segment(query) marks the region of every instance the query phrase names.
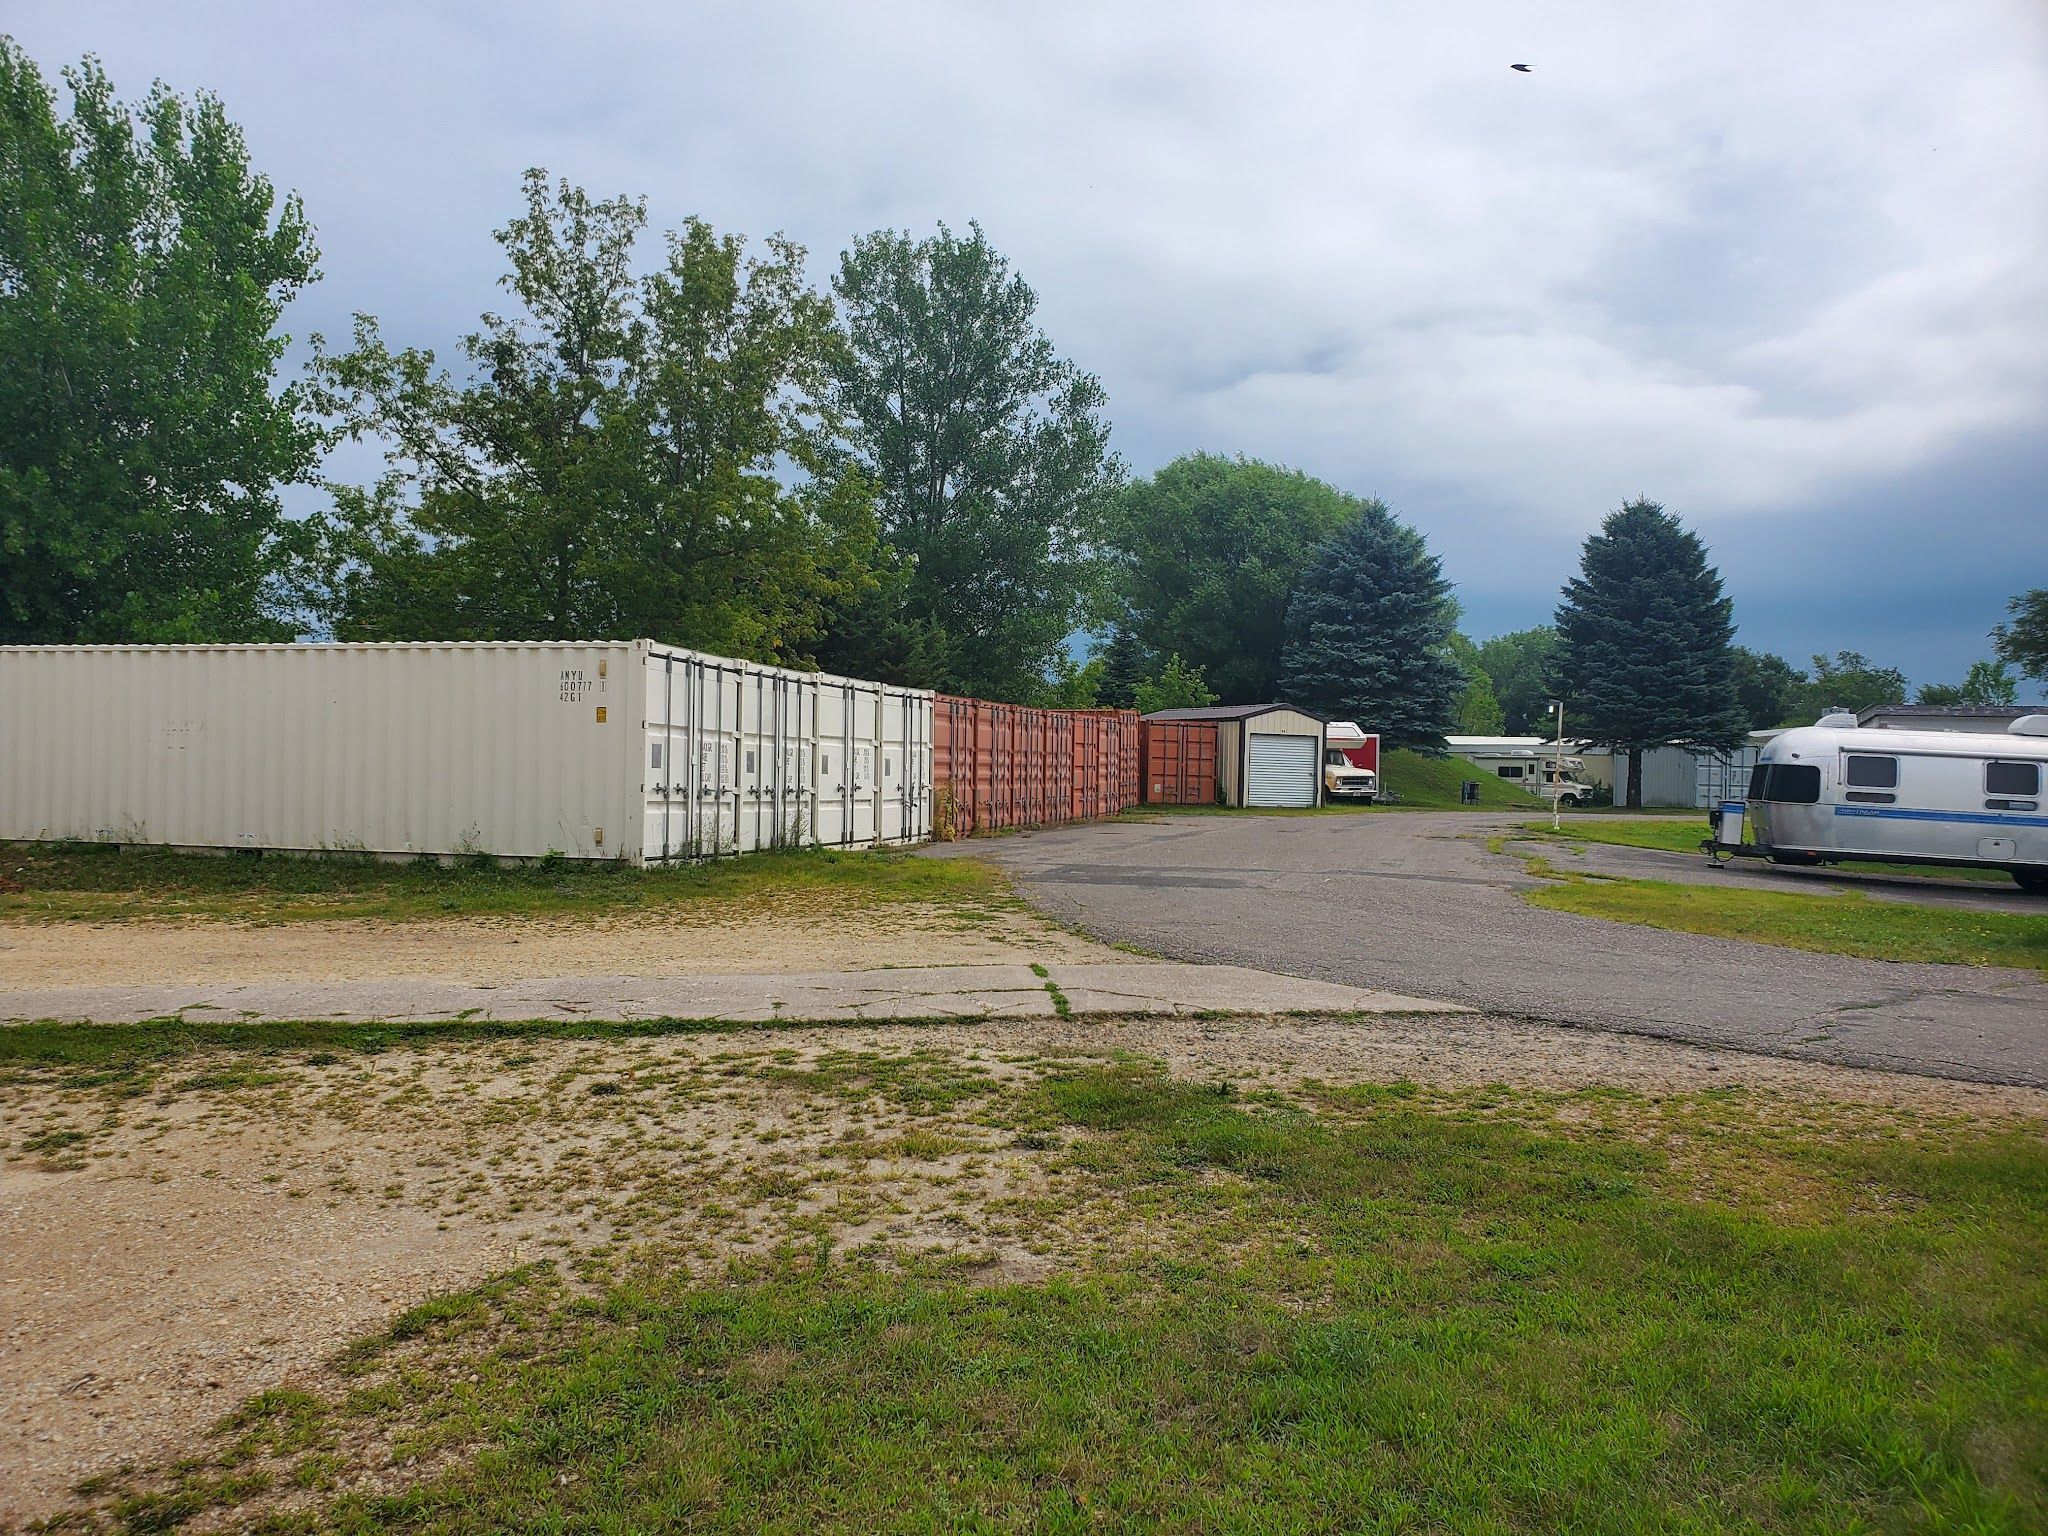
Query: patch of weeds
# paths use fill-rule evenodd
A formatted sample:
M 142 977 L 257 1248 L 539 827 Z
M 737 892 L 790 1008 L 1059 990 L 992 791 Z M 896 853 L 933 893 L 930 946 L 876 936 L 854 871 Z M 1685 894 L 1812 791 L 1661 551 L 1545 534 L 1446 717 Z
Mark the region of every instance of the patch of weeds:
M 1821 1106 L 1806 1126 L 1760 1120 L 1756 1101 L 1384 1086 L 1320 1086 L 1317 1109 L 1171 1077 L 1158 1062 L 1049 1063 L 1032 1111 L 1066 1132 L 1057 1219 L 1076 1221 L 1077 1195 L 1125 1241 L 1084 1270 L 1015 1284 L 955 1227 L 945 1254 L 840 1255 L 820 1236 L 712 1271 L 620 1251 L 588 1292 L 530 1280 L 433 1301 L 345 1358 L 358 1389 L 234 1424 L 219 1455 L 166 1476 L 160 1509 L 244 1527 L 260 1518 L 225 1495 L 232 1455 L 308 1458 L 314 1490 L 279 1518 L 289 1529 L 371 1531 L 1034 1529 L 1612 1531 L 1799 1533 L 1816 1530 L 2036 1531 L 2048 1524 L 2048 1424 L 2039 1412 L 2048 1285 L 2048 1149 L 2039 1136 L 1950 1127 L 1917 1138 L 1879 1136 Z M 1765 1160 L 1822 1195 L 1790 1218 L 1758 1198 L 1701 1199 L 1677 1153 L 1704 1140 L 1707 1159 Z M 873 1061 L 813 1065 L 822 1092 L 873 1091 Z M 274 1447 L 246 1443 L 267 1422 L 280 1425 Z

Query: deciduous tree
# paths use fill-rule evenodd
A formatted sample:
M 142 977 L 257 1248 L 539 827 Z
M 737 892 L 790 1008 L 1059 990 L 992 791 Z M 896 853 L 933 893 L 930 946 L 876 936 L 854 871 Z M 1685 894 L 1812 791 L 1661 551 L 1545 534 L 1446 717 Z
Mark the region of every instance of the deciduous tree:
M 1830 655 L 1814 654 L 1810 673 L 1795 698 L 1795 718 L 1806 724 L 1831 711 L 1859 712 L 1875 705 L 1904 703 L 1908 695 L 1908 682 L 1902 670 L 1877 664 L 1859 652 L 1844 650 Z
M 855 241 L 834 281 L 846 331 L 833 394 L 858 461 L 878 488 L 882 534 L 906 572 L 900 623 L 927 636 L 935 670 L 920 682 L 1009 701 L 1036 698 L 1068 636 L 1092 618 L 1099 589 L 1095 549 L 1103 510 L 1122 478 L 1121 464 L 1111 453 L 1100 382 L 1057 353 L 1035 322 L 1036 296 L 974 224 L 963 237 L 942 225 L 933 237 L 884 230 Z
M 838 340 L 829 301 L 805 285 L 801 249 L 773 238 L 758 257 L 694 219 L 668 238 L 666 263 L 644 278 L 633 271 L 645 206 L 627 198 L 600 200 L 534 170 L 525 177 L 525 211 L 499 232 L 516 311 L 489 315 L 464 344 L 466 376 L 442 372 L 430 352 L 387 347 L 373 320 L 359 318 L 353 349 L 317 359 L 324 401 L 348 430 L 389 444 L 392 471 L 371 489 L 338 488 L 331 525 L 333 629 L 342 637 L 517 639 L 639 635 L 762 660 L 807 661 L 827 604 L 856 601 L 868 583 L 874 536 L 871 488 L 833 448 L 837 424 L 823 395 Z
M 1550 689 L 1548 673 L 1556 642 L 1556 631 L 1547 625 L 1496 636 L 1478 645 L 1478 662 L 1486 671 L 1503 716 L 1503 730 L 1518 735 L 1541 732 L 1546 721 Z
M 182 99 L 159 82 L 134 109 L 117 101 L 105 72 L 91 58 L 63 75 L 72 97 L 68 117 L 31 59 L 11 40 L 0 36 L 0 581 L 0 642 L 187 642 L 291 639 L 296 627 L 282 582 L 300 554 L 300 531 L 283 516 L 278 488 L 313 476 L 322 439 L 296 388 L 276 382 L 286 337 L 277 330 L 287 303 L 316 277 L 313 235 L 300 202 L 252 170 L 245 139 L 213 95 Z
M 1286 610 L 1309 564 L 1330 538 L 1360 515 L 1363 502 L 1301 472 L 1253 460 L 1195 452 L 1126 487 L 1111 513 L 1106 537 L 1121 626 L 1141 649 L 1154 656 L 1177 652 L 1202 671 L 1226 703 L 1267 702 L 1278 693 L 1287 634 Z
M 1454 631 L 1449 642 L 1449 650 L 1463 677 L 1464 685 L 1460 694 L 1457 715 L 1459 734 L 1481 736 L 1498 736 L 1505 728 L 1505 714 L 1494 690 L 1490 676 L 1481 663 L 1478 647 L 1466 635 Z
M 1188 666 L 1178 654 L 1172 654 L 1156 677 L 1137 683 L 1134 692 L 1133 706 L 1142 714 L 1169 709 L 1199 708 L 1216 702 L 1216 695 L 1207 685 L 1200 668 Z
M 1962 684 L 1930 684 L 1921 686 L 1915 695 L 1916 702 L 1923 705 L 1962 706 L 1967 705 L 2010 705 L 2016 702 L 2017 684 L 2004 663 L 1991 660 L 1980 660 L 1971 664 Z
M 1732 650 L 1736 691 L 1751 730 L 1766 730 L 1787 724 L 1801 696 L 1801 691 L 1807 680 L 1797 668 L 1780 656 L 1736 646 Z
M 1993 636 L 2000 657 L 2023 676 L 2048 681 L 2048 586 L 2024 592 L 2014 597 L 2008 605 L 2009 619 L 1995 628 Z
M 1570 730 L 1629 754 L 1626 804 L 1642 805 L 1642 751 L 1668 743 L 1707 748 L 1732 748 L 1747 730 L 1747 719 L 1734 685 L 1732 606 L 1700 540 L 1658 504 L 1638 498 L 1611 514 L 1583 546 L 1581 572 L 1567 584 L 1556 618 L 1559 641 L 1554 665 Z

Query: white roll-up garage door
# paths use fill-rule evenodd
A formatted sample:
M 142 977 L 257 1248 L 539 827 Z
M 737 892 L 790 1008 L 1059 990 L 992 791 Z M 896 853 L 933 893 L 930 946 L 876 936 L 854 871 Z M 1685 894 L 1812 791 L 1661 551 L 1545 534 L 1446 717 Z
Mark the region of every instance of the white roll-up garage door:
M 1253 732 L 1249 737 L 1247 763 L 1247 794 L 1245 803 L 1252 807 L 1311 807 L 1317 803 L 1319 738 L 1305 735 L 1264 734 Z

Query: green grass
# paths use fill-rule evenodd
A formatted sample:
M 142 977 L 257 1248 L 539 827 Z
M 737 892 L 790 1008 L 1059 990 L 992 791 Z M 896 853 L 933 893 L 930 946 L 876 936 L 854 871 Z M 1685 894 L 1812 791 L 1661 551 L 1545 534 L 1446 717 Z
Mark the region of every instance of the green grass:
M 1055 1165 L 1107 1196 L 1130 1227 L 1117 1259 L 1043 1284 L 998 1284 L 962 1265 L 842 1263 L 822 1245 L 698 1279 L 650 1260 L 585 1294 L 541 1266 L 414 1310 L 346 1354 L 339 1388 L 263 1394 L 223 1422 L 211 1451 L 140 1481 L 109 1480 L 109 1510 L 130 1529 L 161 1529 L 285 1486 L 314 1493 L 235 1527 L 292 1531 L 1019 1531 L 1608 1533 L 2040 1531 L 2048 1518 L 2048 1148 L 2039 1136 L 1954 1125 L 1916 1136 L 1808 1114 L 1805 1128 L 1764 1127 L 1739 1090 L 1649 1101 L 1628 1093 L 1436 1093 L 1407 1084 L 1322 1091 L 1305 1107 L 1169 1079 L 1153 1065 L 1128 1061 L 1071 1070 L 1025 1090 L 1016 1112 L 1067 1132 Z M 365 1489 L 347 1470 L 365 1444 L 385 1445 L 396 1468 Z
M 1460 809 L 1459 786 L 1467 779 L 1480 783 L 1478 809 L 1528 809 L 1545 804 L 1538 797 L 1461 757 L 1430 757 L 1400 748 L 1383 753 L 1381 770 L 1383 787 L 1398 797 L 1398 804 L 1407 808 Z
M 974 859 L 921 859 L 899 851 L 791 850 L 675 867 L 639 869 L 616 863 L 547 860 L 504 868 L 488 860 L 380 862 L 358 856 L 208 855 L 78 844 L 38 845 L 0 845 L 0 921 L 113 921 L 139 918 L 212 917 L 269 923 L 329 919 L 409 919 L 488 915 L 573 915 L 808 896 L 843 896 L 863 901 L 979 903 L 1003 896 L 1005 888 L 994 867 Z
M 2048 916 L 1878 901 L 1848 889 L 1820 895 L 1652 881 L 1568 876 L 1523 892 L 1531 904 L 1586 916 L 1806 950 L 1885 960 L 2048 969 Z
M 1702 813 L 1695 812 L 1684 819 L 1636 817 L 1621 818 L 1579 819 L 1568 813 L 1554 835 L 1549 821 L 1527 823 L 1520 829 L 1525 832 L 1560 836 L 1569 840 L 1668 851 L 1698 854 L 1701 842 L 1711 834 Z M 1838 866 L 1846 871 L 1926 878 L 1959 879 L 1992 884 L 2011 885 L 2011 877 L 2003 871 L 1898 864 L 1868 860 L 1842 860 Z

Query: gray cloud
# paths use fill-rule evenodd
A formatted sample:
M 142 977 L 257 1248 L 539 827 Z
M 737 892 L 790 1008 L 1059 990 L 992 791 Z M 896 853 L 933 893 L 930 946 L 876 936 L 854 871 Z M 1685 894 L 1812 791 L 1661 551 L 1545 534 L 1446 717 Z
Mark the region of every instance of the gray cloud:
M 817 276 L 860 230 L 979 217 L 1040 291 L 1047 329 L 1110 388 L 1122 448 L 1140 470 L 1197 445 L 1283 459 L 1399 505 L 1432 535 L 1479 631 L 1541 618 L 1590 526 L 1628 494 L 1654 494 L 1699 525 L 1723 561 L 1747 633 L 1794 653 L 1852 644 L 1929 676 L 1960 674 L 2009 591 L 2048 580 L 2048 523 L 2040 494 L 2048 392 L 2048 15 L 2028 3 L 1733 5 L 1653 12 L 1554 6 L 895 5 L 330 7 L 94 5 L 15 5 L 9 25 L 48 69 L 93 49 L 131 96 L 152 78 L 221 92 L 274 179 L 301 190 L 320 229 L 328 279 L 291 318 L 295 330 L 343 331 L 350 309 L 375 311 L 394 337 L 446 345 L 494 298 L 491 229 L 512 211 L 519 170 L 538 163 L 600 191 L 645 192 L 658 226 L 693 213 L 755 235 L 781 228 L 812 247 Z

